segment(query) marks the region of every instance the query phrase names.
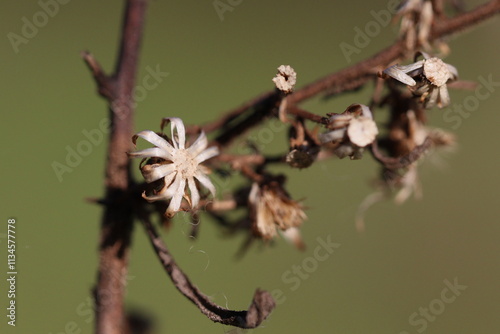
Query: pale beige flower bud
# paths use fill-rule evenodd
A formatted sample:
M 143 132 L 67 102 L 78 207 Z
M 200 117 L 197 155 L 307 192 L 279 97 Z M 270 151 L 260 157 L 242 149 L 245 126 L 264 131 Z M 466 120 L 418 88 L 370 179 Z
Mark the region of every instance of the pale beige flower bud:
M 278 67 L 278 72 L 276 76 L 272 80 L 275 84 L 277 89 L 287 94 L 293 91 L 293 89 L 296 83 L 297 75 L 295 71 L 291 66 L 287 65 L 282 65 Z

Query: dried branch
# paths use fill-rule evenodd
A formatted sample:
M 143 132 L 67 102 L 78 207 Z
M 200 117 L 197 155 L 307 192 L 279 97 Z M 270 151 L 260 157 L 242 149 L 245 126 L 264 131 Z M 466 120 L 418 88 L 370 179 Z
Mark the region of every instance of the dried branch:
M 127 0 L 125 9 L 120 50 L 115 73 L 109 76 L 105 75 L 99 64 L 89 52 L 83 52 L 82 57 L 92 72 L 100 94 L 109 101 L 111 127 L 107 157 L 105 183 L 105 198 L 101 201 L 106 204 L 102 219 L 99 252 L 99 263 L 97 285 L 94 290 L 96 319 L 95 324 L 96 334 L 121 334 L 126 332 L 126 317 L 124 313 L 124 293 L 126 281 L 125 276 L 127 272 L 129 248 L 133 224 L 132 198 L 130 190 L 133 183 L 130 173 L 130 161 L 125 153 L 131 150 L 131 139 L 133 128 L 133 118 L 132 95 L 137 69 L 140 44 L 147 0 Z
M 107 99 L 112 99 L 112 94 L 113 90 L 112 83 L 110 79 L 104 72 L 102 68 L 98 62 L 93 56 L 93 55 L 86 51 L 81 53 L 81 56 L 84 60 L 91 71 L 94 79 L 97 85 L 99 94 Z
M 418 160 L 431 146 L 433 142 L 431 138 L 427 137 L 424 142 L 420 145 L 415 147 L 412 151 L 405 155 L 401 157 L 390 157 L 386 156 L 381 152 L 379 151 L 377 141 L 374 141 L 371 146 L 371 150 L 373 157 L 388 169 L 397 169 L 404 168 L 408 166 Z
M 358 89 L 375 76 L 378 69 L 403 58 L 406 53 L 406 45 L 404 40 L 400 40 L 371 57 L 356 64 L 319 79 L 294 92 L 287 97 L 289 105 L 297 104 L 325 91 L 330 96 Z M 223 125 L 216 141 L 223 145 L 228 144 L 236 132 L 241 133 L 256 125 L 270 114 L 271 110 L 275 105 L 277 95 L 274 90 L 262 94 L 246 103 L 236 109 L 228 111 L 221 119 L 225 120 L 223 124 L 216 122 L 203 126 L 207 130 L 214 130 L 219 128 L 218 126 Z M 441 19 L 432 29 L 430 40 L 431 42 L 471 27 L 499 13 L 500 9 L 500 0 L 493 0 L 473 10 L 449 19 Z M 253 109 L 256 111 L 239 122 L 236 122 L 237 117 L 249 109 Z M 228 119 L 236 123 L 234 126 L 228 126 Z
M 269 292 L 257 289 L 254 295 L 251 305 L 247 311 L 237 311 L 226 309 L 215 304 L 193 284 L 181 269 L 179 268 L 152 224 L 145 213 L 141 218 L 144 227 L 152 245 L 157 255 L 165 270 L 178 290 L 198 307 L 202 313 L 208 317 L 211 321 L 243 328 L 254 328 L 260 325 L 267 317 L 275 307 L 275 303 Z
M 219 145 L 223 146 L 228 144 L 235 138 L 239 136 L 246 131 L 256 125 L 259 124 L 270 116 L 273 110 L 281 99 L 280 94 L 274 91 L 263 95 L 259 98 L 255 99 L 256 101 L 254 105 L 245 104 L 245 106 L 250 106 L 246 109 L 240 108 L 229 113 L 232 117 L 222 117 L 225 121 L 222 123 L 220 128 L 222 132 L 215 140 Z M 253 111 L 242 120 L 233 124 L 227 121 L 233 121 L 235 117 L 243 114 L 249 108 Z
M 100 94 L 107 99 L 110 105 L 111 132 L 106 169 L 106 197 L 98 201 L 105 206 L 101 229 L 100 256 L 97 286 L 94 290 L 96 309 L 96 333 L 119 334 L 126 332 L 126 319 L 123 309 L 123 301 L 128 260 L 128 254 L 134 216 L 143 211 L 142 205 L 135 202 L 139 197 L 130 174 L 130 161 L 125 153 L 131 150 L 131 139 L 133 132 L 133 106 L 132 95 L 138 63 L 139 50 L 146 7 L 146 0 L 128 0 L 123 24 L 121 44 L 115 74 L 107 76 L 96 59 L 88 52 L 83 52 L 82 56 L 92 73 Z M 189 278 L 178 268 L 175 262 L 149 221 L 143 217 L 143 221 L 154 248 L 158 256 L 178 290 L 199 307 L 202 312 L 213 321 L 244 328 L 255 328 L 269 315 L 276 304 L 268 292 L 260 290 L 256 291 L 251 305 L 248 311 L 233 311 L 222 308 L 214 304 L 190 282 Z
M 328 117 L 324 117 L 319 115 L 314 114 L 302 109 L 295 106 L 292 106 L 287 108 L 287 113 L 301 118 L 311 120 L 309 121 L 315 122 L 321 124 L 328 124 Z
M 433 40 L 461 32 L 478 24 L 495 15 L 500 13 L 500 0 L 493 0 L 484 4 L 469 12 L 464 13 L 451 18 L 436 21 L 435 26 L 431 32 L 431 40 Z
M 273 98 L 273 96 L 279 96 L 279 92 L 275 91 L 265 93 L 245 103 L 241 106 L 228 113 L 216 120 L 203 126 L 202 129 L 208 133 L 223 127 L 225 127 L 234 119 L 250 108 L 263 102 Z
M 289 102 L 294 103 L 298 103 L 327 90 L 331 93 L 339 94 L 346 91 L 350 91 L 358 88 L 365 84 L 374 74 L 374 72 L 378 67 L 387 65 L 396 61 L 405 55 L 405 42 L 401 40 L 393 45 L 383 50 L 371 57 L 352 66 L 318 80 L 298 90 L 289 96 Z M 471 11 L 449 19 L 440 20 L 432 30 L 430 41 L 436 40 L 458 32 L 471 27 L 491 17 L 500 12 L 500 0 L 493 0 Z

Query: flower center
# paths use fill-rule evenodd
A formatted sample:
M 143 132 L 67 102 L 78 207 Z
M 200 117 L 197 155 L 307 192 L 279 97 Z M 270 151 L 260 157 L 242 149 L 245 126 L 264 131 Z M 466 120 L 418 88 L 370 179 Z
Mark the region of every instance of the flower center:
M 177 171 L 184 178 L 194 177 L 198 164 L 195 159 L 187 150 L 183 149 L 178 149 L 175 155 L 175 159 L 174 163 Z

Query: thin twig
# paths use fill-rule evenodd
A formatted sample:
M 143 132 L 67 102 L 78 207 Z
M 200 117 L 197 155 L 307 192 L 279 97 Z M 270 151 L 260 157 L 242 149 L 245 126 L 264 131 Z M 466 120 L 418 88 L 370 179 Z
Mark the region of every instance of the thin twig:
M 379 150 L 378 145 L 376 140 L 371 145 L 371 150 L 373 157 L 388 169 L 399 169 L 404 168 L 408 166 L 418 160 L 431 146 L 433 142 L 431 138 L 427 137 L 424 142 L 420 145 L 415 147 L 412 151 L 405 155 L 400 157 L 390 157 L 386 156 Z
M 237 311 L 231 310 L 221 307 L 214 303 L 194 285 L 185 274 L 178 266 L 149 219 L 145 213 L 141 218 L 144 227 L 152 245 L 162 265 L 177 289 L 200 309 L 200 311 L 212 321 L 242 328 L 254 328 L 260 325 L 267 317 L 275 307 L 275 303 L 269 292 L 258 289 L 255 292 L 251 305 L 247 311 Z
M 81 56 L 84 60 L 91 71 L 98 88 L 98 91 L 100 95 L 108 99 L 113 99 L 112 93 L 114 89 L 111 85 L 111 81 L 108 76 L 107 77 L 102 68 L 98 62 L 89 51 L 85 51 L 81 52 Z
M 479 6 L 473 10 L 445 20 L 438 20 L 435 24 L 435 26 L 431 32 L 431 40 L 437 39 L 463 31 L 476 25 L 495 15 L 500 13 L 500 0 L 493 0 Z
M 253 99 L 247 102 L 216 120 L 210 123 L 204 125 L 202 128 L 206 133 L 208 133 L 226 126 L 234 119 L 247 110 L 251 107 L 257 105 L 263 101 L 266 101 L 272 98 L 273 94 L 279 96 L 278 92 L 275 89 L 274 91 L 265 93 L 260 95 Z
M 302 109 L 295 106 L 291 106 L 287 108 L 287 113 L 301 118 L 310 120 L 310 121 L 321 124 L 328 124 L 328 117 L 326 117 L 314 114 Z

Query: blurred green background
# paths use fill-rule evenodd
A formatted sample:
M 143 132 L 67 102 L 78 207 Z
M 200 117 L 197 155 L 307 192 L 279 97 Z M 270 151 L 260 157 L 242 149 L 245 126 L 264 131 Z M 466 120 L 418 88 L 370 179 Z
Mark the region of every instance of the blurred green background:
M 309 249 L 302 253 L 280 239 L 273 247 L 255 247 L 239 262 L 234 257 L 244 237 L 224 238 L 219 228 L 204 215 L 199 238 L 195 243 L 186 237 L 190 225 L 181 216 L 164 238 L 177 260 L 194 282 L 220 305 L 246 310 L 256 287 L 284 292 L 280 304 L 261 328 L 250 333 L 419 333 L 492 333 L 500 331 L 500 261 L 500 194 L 499 159 L 495 136 L 498 131 L 500 94 L 499 85 L 465 117 L 451 121 L 444 118 L 446 111 L 429 111 L 431 125 L 455 132 L 460 140 L 457 152 L 428 160 L 419 168 L 425 197 L 397 206 L 390 201 L 379 203 L 367 212 L 365 234 L 357 233 L 353 222 L 358 204 L 373 191 L 371 184 L 379 170 L 369 154 L 362 161 L 334 160 L 318 163 L 303 171 L 283 169 L 289 176 L 288 189 L 295 199 L 305 198 L 309 218 L 301 229 Z M 89 49 L 108 72 L 114 68 L 123 1 L 72 1 L 59 5 L 58 12 L 44 22 L 41 5 L 35 1 L 3 1 L 0 6 L 1 60 L 1 173 L 2 221 L 0 225 L 2 275 L 0 333 L 93 333 L 90 293 L 96 277 L 98 230 L 102 208 L 86 203 L 84 198 L 102 196 L 105 142 L 97 143 L 73 170 L 58 178 L 51 165 L 55 162 L 65 164 L 68 149 L 75 149 L 85 138 L 84 132 L 99 128 L 99 124 L 106 116 L 106 102 L 97 96 L 94 82 L 78 53 Z M 374 19 L 371 12 L 386 9 L 388 1 L 309 2 L 301 1 L 232 1 L 231 9 L 218 16 L 213 0 L 195 1 L 152 1 L 149 7 L 140 62 L 139 83 L 154 69 L 170 73 L 153 89 L 138 97 L 135 130 L 158 130 L 161 117 L 179 116 L 188 124 L 200 124 L 218 117 L 223 112 L 273 87 L 271 80 L 280 64 L 291 64 L 298 73 L 298 87 L 350 64 L 338 46 L 343 42 L 354 45 L 355 27 L 362 29 Z M 153 253 L 141 226 L 136 224 L 128 280 L 127 309 L 144 314 L 154 322 L 154 333 L 229 333 L 233 328 L 210 322 L 173 287 Z M 462 79 L 475 80 L 481 77 L 500 81 L 498 32 L 500 21 L 493 19 L 449 42 L 453 51 L 446 61 L 458 67 Z M 9 217 L 17 219 L 17 327 L 7 326 L 6 259 L 6 224 Z M 341 246 L 296 286 L 285 279 L 298 276 L 289 272 L 295 266 L 310 265 L 319 238 L 329 238 Z M 341 112 L 352 102 L 366 103 L 372 88 L 325 102 L 317 99 L 303 105 L 314 113 Z M 389 45 L 396 35 L 396 26 L 384 26 L 359 53 L 352 55 L 352 64 Z M 14 49 L 8 37 L 10 32 L 21 36 L 25 18 L 33 23 L 33 15 L 41 27 Z M 440 302 L 445 280 L 455 281 L 468 287 L 450 304 Z M 275 131 L 271 142 L 262 141 L 265 150 L 274 151 L 285 147 L 286 130 Z M 452 104 L 461 104 L 475 92 L 451 90 Z M 426 320 L 424 316 L 411 314 L 432 306 L 436 315 Z M 473 8 L 479 1 L 466 1 L 468 8 Z M 230 190 L 218 188 L 220 197 Z

